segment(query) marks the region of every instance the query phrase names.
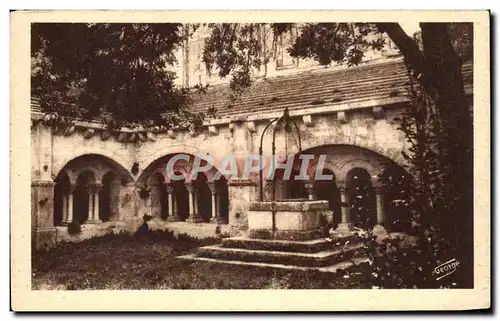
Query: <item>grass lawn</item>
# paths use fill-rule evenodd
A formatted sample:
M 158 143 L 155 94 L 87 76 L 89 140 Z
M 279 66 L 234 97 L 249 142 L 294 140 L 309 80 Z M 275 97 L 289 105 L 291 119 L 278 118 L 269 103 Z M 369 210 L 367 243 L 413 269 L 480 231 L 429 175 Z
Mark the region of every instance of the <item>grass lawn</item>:
M 218 243 L 217 239 L 199 241 L 183 236 L 175 239 L 169 231 L 161 233 L 151 233 L 148 237 L 140 239 L 129 235 L 111 235 L 92 239 L 77 243 L 61 244 L 52 249 L 34 252 L 32 256 L 32 288 L 40 290 L 127 289 L 296 289 L 359 288 L 363 285 L 351 277 L 345 278 L 341 276 L 314 272 L 285 271 L 253 267 L 246 267 L 200 262 L 192 262 L 175 258 L 179 255 L 195 252 L 198 246 Z

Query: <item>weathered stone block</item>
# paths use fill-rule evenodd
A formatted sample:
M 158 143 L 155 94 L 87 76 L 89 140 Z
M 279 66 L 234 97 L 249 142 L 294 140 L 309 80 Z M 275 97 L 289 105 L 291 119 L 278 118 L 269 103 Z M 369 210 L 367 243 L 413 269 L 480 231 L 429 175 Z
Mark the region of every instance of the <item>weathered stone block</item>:
M 312 121 L 312 116 L 310 115 L 304 115 L 303 117 L 303 121 L 306 126 L 309 127 L 313 127 L 314 125 L 314 123 Z
M 247 122 L 246 125 L 247 128 L 250 133 L 255 133 L 256 131 L 255 123 L 253 122 Z
M 216 135 L 218 135 L 218 131 L 217 127 L 212 125 L 213 126 L 210 126 L 208 127 L 209 133 L 215 136 Z
M 83 136 L 85 139 L 89 139 L 95 134 L 95 130 L 91 128 L 88 128 L 84 130 Z
M 337 117 L 340 122 L 340 123 L 345 124 L 348 122 L 348 118 L 346 112 L 344 111 L 340 111 L 337 113 Z
M 282 201 L 280 202 L 252 202 L 248 214 L 249 237 L 269 238 L 268 235 L 275 239 L 302 240 L 312 239 L 318 237 L 318 233 L 321 234 L 322 220 L 322 216 L 324 212 L 328 211 L 328 201 Z
M 375 119 L 383 119 L 384 117 L 384 111 L 383 107 L 379 106 L 375 107 L 373 107 L 373 114 Z

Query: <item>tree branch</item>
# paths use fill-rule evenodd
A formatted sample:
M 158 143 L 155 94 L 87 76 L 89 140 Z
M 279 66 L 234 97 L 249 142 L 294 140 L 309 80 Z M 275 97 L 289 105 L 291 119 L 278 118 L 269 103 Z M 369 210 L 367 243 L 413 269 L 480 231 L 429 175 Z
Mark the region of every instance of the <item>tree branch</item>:
M 375 23 L 381 32 L 385 32 L 391 39 L 402 53 L 408 65 L 418 74 L 425 74 L 425 59 L 423 54 L 414 40 L 410 38 L 398 23 Z

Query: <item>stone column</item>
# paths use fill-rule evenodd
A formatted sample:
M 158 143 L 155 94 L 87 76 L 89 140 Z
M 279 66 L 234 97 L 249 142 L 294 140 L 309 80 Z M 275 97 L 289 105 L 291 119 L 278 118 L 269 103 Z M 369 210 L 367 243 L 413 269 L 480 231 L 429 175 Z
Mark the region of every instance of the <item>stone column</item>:
M 189 193 L 189 216 L 186 220 L 186 222 L 194 223 L 198 223 L 202 222 L 202 220 L 198 215 L 198 213 L 196 209 L 195 196 L 195 186 L 189 183 L 186 183 L 185 185 Z
M 228 223 L 232 226 L 242 229 L 248 228 L 248 224 L 247 213 L 249 209 L 249 204 L 258 199 L 258 186 L 255 182 L 248 180 L 243 180 L 233 179 L 228 182 L 228 197 L 230 201 L 229 210 Z
M 178 215 L 174 201 L 175 198 L 173 197 L 174 193 L 174 186 L 170 183 L 166 183 L 165 186 L 167 192 L 168 198 L 168 214 L 167 221 L 172 222 L 179 221 L 180 219 Z
M 385 214 L 384 201 L 383 186 L 381 183 L 377 183 L 373 185 L 376 195 L 376 200 L 377 220 L 377 224 L 383 226 L 385 222 L 386 217 Z
M 64 194 L 62 200 L 62 214 L 61 225 L 67 224 L 66 223 L 68 216 L 68 194 Z
M 100 223 L 101 221 L 99 218 L 99 193 L 102 187 L 102 184 L 95 184 L 91 186 L 90 185 L 89 194 L 89 223 Z M 90 205 L 90 199 L 92 199 L 93 197 L 93 206 Z
M 314 185 L 314 181 L 312 180 L 308 180 L 307 182 L 306 180 L 304 185 L 306 190 L 307 190 L 308 196 L 308 200 L 311 201 L 317 200 L 317 198 L 315 194 Z
M 54 187 L 55 183 L 52 181 L 35 181 L 31 183 L 31 214 L 32 236 L 32 240 L 37 248 L 52 246 L 56 240 L 56 231 L 53 225 L 54 205 L 53 201 L 54 195 Z
M 216 191 L 216 187 L 214 182 L 208 182 L 208 185 L 210 189 L 212 197 L 212 203 L 211 201 L 212 211 L 212 215 L 210 221 L 212 223 L 219 223 L 219 215 L 218 210 L 219 212 L 219 207 L 217 206 L 218 196 Z
M 73 220 L 73 194 L 76 188 L 76 185 L 72 184 L 69 188 L 67 198 L 67 214 L 65 222 L 67 224 L 71 223 Z
M 338 183 L 337 181 L 337 186 L 340 193 L 341 199 L 341 221 L 338 226 L 337 229 L 338 232 L 344 232 L 342 233 L 348 232 L 353 230 L 353 224 L 351 223 L 349 209 L 349 201 L 347 193 L 346 183 L 341 181 L 339 181 Z

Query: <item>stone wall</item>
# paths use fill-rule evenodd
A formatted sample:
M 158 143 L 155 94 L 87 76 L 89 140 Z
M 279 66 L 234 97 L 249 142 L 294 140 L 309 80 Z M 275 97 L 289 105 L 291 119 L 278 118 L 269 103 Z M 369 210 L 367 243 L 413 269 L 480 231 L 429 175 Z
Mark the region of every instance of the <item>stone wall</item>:
M 54 131 L 42 123 L 32 126 L 32 226 L 36 240 L 48 244 L 59 238 L 55 233 L 53 223 L 53 181 L 65 166 L 73 160 L 83 157 L 95 157 L 95 162 L 77 162 L 78 166 L 92 166 L 102 161 L 119 175 L 111 182 L 110 203 L 110 221 L 130 222 L 128 230 L 132 230 L 140 225 L 144 214 L 162 215 L 158 198 L 153 198 L 153 205 L 139 198 L 138 189 L 142 183 L 146 183 L 154 172 L 165 173 L 164 162 L 166 156 L 178 153 L 196 154 L 203 152 L 212 155 L 216 168 L 227 155 L 232 154 L 237 159 L 238 175 L 242 175 L 245 161 L 250 154 L 258 155 L 261 134 L 270 119 L 281 116 L 282 110 L 269 114 L 257 115 L 241 120 L 224 118 L 206 122 L 200 132 L 191 133 L 187 131 L 161 132 L 148 135 L 146 139 L 127 139 L 132 134 L 120 135 L 107 133 L 95 124 L 81 124 L 71 134 Z M 303 153 L 328 154 L 327 167 L 337 176 L 344 176 L 349 169 L 358 166 L 366 169 L 373 175 L 389 162 L 402 163 L 401 151 L 407 148 L 403 134 L 397 130 L 393 118 L 401 113 L 403 105 L 371 107 L 378 102 L 371 102 L 367 106 L 344 110 L 325 108 L 304 109 L 291 114 L 299 127 Z M 239 179 L 227 177 L 229 197 L 229 225 L 242 229 L 248 228 L 247 214 L 249 203 L 258 199 L 258 180 L 254 177 Z M 297 137 L 285 139 L 283 130 L 276 133 L 276 152 L 292 155 L 298 152 Z M 272 127 L 264 137 L 264 155 L 270 156 L 272 137 Z M 278 197 L 285 195 L 285 190 L 278 189 Z M 135 174 L 131 170 L 135 163 L 139 166 Z

